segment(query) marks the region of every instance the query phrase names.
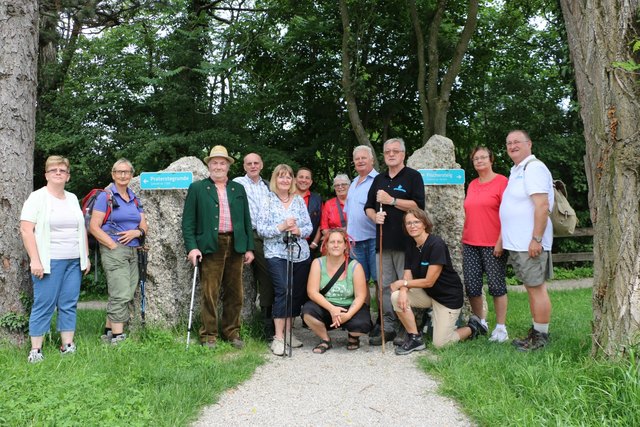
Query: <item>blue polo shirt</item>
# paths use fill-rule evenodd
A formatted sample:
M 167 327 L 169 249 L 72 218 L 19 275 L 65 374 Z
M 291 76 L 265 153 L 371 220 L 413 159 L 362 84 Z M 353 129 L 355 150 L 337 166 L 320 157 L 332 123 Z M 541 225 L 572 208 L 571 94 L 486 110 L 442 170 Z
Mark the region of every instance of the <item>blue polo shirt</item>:
M 113 203 L 112 210 L 105 224 L 101 228 L 111 237 L 114 242 L 118 243 L 118 232 L 133 230 L 139 226 L 141 219 L 141 213 L 144 212 L 141 203 L 136 204 L 135 200 L 136 196 L 130 188 L 127 188 L 129 202 L 126 202 L 117 191 L 112 183 L 108 188 L 113 192 Z M 106 192 L 101 192 L 96 199 L 94 207 L 94 211 L 107 212 L 107 196 Z M 130 241 L 127 246 L 135 247 L 140 246 L 140 241 L 136 238 Z

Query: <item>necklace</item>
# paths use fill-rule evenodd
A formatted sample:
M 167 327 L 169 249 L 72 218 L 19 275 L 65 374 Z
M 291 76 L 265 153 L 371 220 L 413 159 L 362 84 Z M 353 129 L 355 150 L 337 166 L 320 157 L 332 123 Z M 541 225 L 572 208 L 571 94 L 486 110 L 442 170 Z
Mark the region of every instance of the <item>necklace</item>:
M 287 199 L 283 199 L 283 198 L 279 196 L 281 195 L 276 194 L 279 200 L 283 203 L 287 203 L 289 202 L 291 197 L 289 193 L 286 198 Z
M 420 253 L 421 253 L 424 246 L 427 240 L 428 236 L 428 234 L 424 241 L 420 245 L 416 244 L 416 246 Z

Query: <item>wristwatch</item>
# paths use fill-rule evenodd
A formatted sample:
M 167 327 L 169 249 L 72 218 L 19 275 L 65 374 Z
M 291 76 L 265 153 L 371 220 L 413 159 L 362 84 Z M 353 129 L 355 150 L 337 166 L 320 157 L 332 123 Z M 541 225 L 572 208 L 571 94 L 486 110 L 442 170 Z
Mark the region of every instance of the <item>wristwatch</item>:
M 392 206 L 396 206 L 397 202 L 397 199 L 395 198 L 394 197 L 390 205 Z
M 543 238 L 542 236 L 532 236 L 532 240 L 534 240 L 538 243 L 541 243 Z
M 403 282 L 403 285 L 402 286 L 408 289 L 408 280 L 405 279 Z

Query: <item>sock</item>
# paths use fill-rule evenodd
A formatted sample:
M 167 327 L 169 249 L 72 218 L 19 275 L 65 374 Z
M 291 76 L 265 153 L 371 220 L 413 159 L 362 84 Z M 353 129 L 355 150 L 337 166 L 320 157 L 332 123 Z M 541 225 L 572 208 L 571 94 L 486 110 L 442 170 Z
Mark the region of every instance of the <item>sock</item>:
M 496 324 L 496 325 L 495 329 L 498 330 L 506 330 L 506 328 L 505 324 Z
M 488 328 L 488 324 L 485 318 L 481 318 L 483 319 L 480 319 L 480 323 L 484 326 Z
M 120 336 L 121 335 L 123 334 L 121 333 L 117 333 L 119 334 L 112 334 L 112 338 L 116 338 Z
M 109 328 L 105 327 L 104 330 L 104 335 L 108 335 L 108 332 L 112 331 L 111 330 L 111 328 Z
M 548 334 L 549 324 L 547 323 L 539 323 L 533 322 L 533 326 L 534 330 L 539 331 L 537 332 Z

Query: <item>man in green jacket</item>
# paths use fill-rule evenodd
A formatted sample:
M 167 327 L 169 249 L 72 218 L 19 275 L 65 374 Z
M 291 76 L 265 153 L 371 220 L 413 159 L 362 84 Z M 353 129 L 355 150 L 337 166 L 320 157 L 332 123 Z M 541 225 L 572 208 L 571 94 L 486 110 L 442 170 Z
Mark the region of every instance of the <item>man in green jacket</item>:
M 240 337 L 240 318 L 243 300 L 242 268 L 243 264 L 250 264 L 254 258 L 254 241 L 247 195 L 243 186 L 228 179 L 229 166 L 234 162 L 224 146 L 215 146 L 204 160 L 208 167 L 210 177 L 190 184 L 184 206 L 182 224 L 183 237 L 189 261 L 195 266 L 197 262 L 201 261 L 201 311 L 202 325 L 199 332 L 201 344 L 215 349 L 218 333 L 218 299 L 222 287 L 222 337 L 231 343 L 235 348 L 242 348 L 244 344 Z

